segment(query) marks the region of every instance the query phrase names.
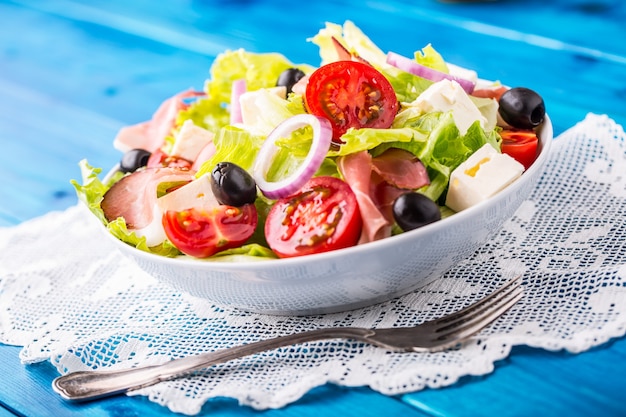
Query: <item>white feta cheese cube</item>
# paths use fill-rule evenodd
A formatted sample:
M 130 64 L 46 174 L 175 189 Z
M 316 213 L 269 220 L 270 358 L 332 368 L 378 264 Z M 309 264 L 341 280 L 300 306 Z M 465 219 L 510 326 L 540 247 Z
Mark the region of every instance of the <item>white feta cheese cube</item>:
M 141 229 L 134 230 L 134 233 L 139 237 L 145 237 L 147 246 L 150 247 L 156 246 L 164 242 L 167 238 L 162 223 L 162 219 L 163 213 L 156 203 L 155 203 L 152 210 L 153 216 L 152 221 L 148 225 Z
M 214 134 L 211 132 L 194 124 L 191 120 L 186 120 L 181 127 L 175 136 L 175 141 L 171 153 L 172 155 L 180 157 L 193 162 L 197 157 L 200 152 L 205 146 L 213 141 Z
M 211 187 L 210 172 L 202 176 L 183 186 L 157 199 L 157 204 L 163 213 L 168 210 L 180 211 L 196 207 L 199 208 L 209 209 L 220 205 L 213 192 Z
M 455 81 L 445 79 L 433 84 L 417 97 L 413 104 L 419 108 L 424 113 L 439 111 L 444 112 L 451 111 L 455 123 L 461 134 L 464 135 L 472 124 L 478 120 L 484 130 L 487 121 L 480 111 L 460 85 Z
M 456 212 L 466 209 L 491 197 L 520 177 L 524 170 L 523 165 L 508 155 L 500 153 L 489 144 L 485 144 L 454 170 L 451 174 L 448 192 L 445 205 Z

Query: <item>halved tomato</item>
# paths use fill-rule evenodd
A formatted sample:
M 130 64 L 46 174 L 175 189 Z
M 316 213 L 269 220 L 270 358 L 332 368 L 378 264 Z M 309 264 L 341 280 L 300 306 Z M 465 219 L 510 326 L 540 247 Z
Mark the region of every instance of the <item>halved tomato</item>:
M 173 245 L 185 254 L 200 258 L 208 257 L 221 251 L 239 246 L 252 236 L 258 221 L 256 207 L 252 204 L 247 204 L 241 207 L 235 207 L 222 205 L 206 210 L 196 208 L 180 211 L 166 211 L 162 220 L 166 235 Z
M 502 139 L 502 144 L 501 148 L 502 152 L 509 155 L 522 164 L 527 169 L 530 167 L 537 157 L 538 144 L 538 138 L 535 132 L 531 130 L 506 129 L 500 132 Z
M 265 236 L 269 246 L 279 257 L 291 257 L 331 251 L 355 245 L 360 237 L 362 221 L 356 197 L 347 183 L 340 179 L 332 177 L 314 177 L 303 187 L 293 195 L 278 200 L 269 212 L 265 225 Z
M 163 150 L 159 149 L 152 153 L 148 160 L 147 167 L 175 167 L 191 169 L 193 162 L 180 157 L 167 155 Z
M 319 68 L 311 74 L 307 84 L 305 95 L 305 104 L 309 113 L 330 119 L 333 127 L 333 141 L 341 143 L 340 137 L 350 128 L 386 128 L 390 127 L 398 110 L 398 101 L 392 86 L 382 73 L 366 63 L 346 60 L 330 63 Z

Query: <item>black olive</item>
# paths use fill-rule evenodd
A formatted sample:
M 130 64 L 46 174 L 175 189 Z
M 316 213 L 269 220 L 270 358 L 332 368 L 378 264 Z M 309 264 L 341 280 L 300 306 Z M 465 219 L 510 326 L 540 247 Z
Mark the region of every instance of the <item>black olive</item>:
M 423 226 L 441 219 L 441 213 L 437 204 L 429 198 L 422 194 L 414 192 L 408 192 L 397 197 L 394 202 L 392 207 L 394 220 L 403 231 L 409 231 Z
M 515 87 L 504 92 L 499 100 L 499 112 L 502 119 L 514 128 L 525 129 L 531 129 L 538 126 L 543 122 L 545 115 L 545 106 L 542 97 L 532 90 L 524 87 Z
M 228 205 L 238 207 L 242 206 L 246 204 L 254 203 L 257 194 L 256 183 L 250 174 L 245 170 L 236 164 L 228 162 L 221 162 L 216 165 L 211 174 L 211 185 L 213 193 L 220 204 Z
M 125 173 L 133 172 L 142 167 L 146 166 L 151 155 L 149 151 L 142 149 L 132 149 L 124 154 L 120 162 L 120 170 Z
M 285 70 L 280 74 L 276 86 L 285 86 L 288 94 L 292 92 L 293 86 L 301 79 L 305 76 L 305 73 L 299 69 L 295 68 L 290 68 Z

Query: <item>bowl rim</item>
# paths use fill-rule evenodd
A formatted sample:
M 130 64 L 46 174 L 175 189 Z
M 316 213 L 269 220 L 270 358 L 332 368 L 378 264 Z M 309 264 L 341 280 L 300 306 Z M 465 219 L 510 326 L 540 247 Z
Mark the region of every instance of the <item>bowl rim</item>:
M 238 262 L 228 261 L 221 261 L 217 258 L 207 259 L 195 258 L 184 255 L 173 257 L 168 257 L 140 250 L 116 238 L 105 228 L 105 232 L 119 247 L 129 251 L 134 256 L 148 260 L 180 267 L 186 266 L 196 268 L 203 267 L 230 272 L 252 269 L 272 269 L 277 267 L 302 266 L 315 262 L 327 262 L 339 257 L 356 257 L 378 252 L 381 246 L 387 246 L 395 243 L 399 244 L 416 239 L 420 236 L 435 233 L 440 229 L 447 228 L 477 214 L 486 205 L 490 205 L 514 193 L 523 186 L 524 182 L 516 180 L 494 196 L 446 218 L 426 225 L 416 229 L 382 239 L 337 250 L 289 258 L 280 258 L 272 259 L 262 258 L 255 260 Z M 538 131 L 539 143 L 539 154 L 533 164 L 524 172 L 523 176 L 530 177 L 541 174 L 537 171 L 543 170 L 549 157 L 553 139 L 553 125 L 547 113 Z

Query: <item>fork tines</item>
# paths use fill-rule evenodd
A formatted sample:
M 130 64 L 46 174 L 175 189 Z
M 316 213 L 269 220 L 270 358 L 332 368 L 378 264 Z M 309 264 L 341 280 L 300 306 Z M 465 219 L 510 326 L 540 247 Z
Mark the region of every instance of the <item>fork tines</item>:
M 457 312 L 433 321 L 431 323 L 435 328 L 436 339 L 442 342 L 449 339 L 451 342 L 463 340 L 478 332 L 502 315 L 506 311 L 519 301 L 523 295 L 523 290 L 521 286 L 521 277 L 517 276 L 485 298 Z

